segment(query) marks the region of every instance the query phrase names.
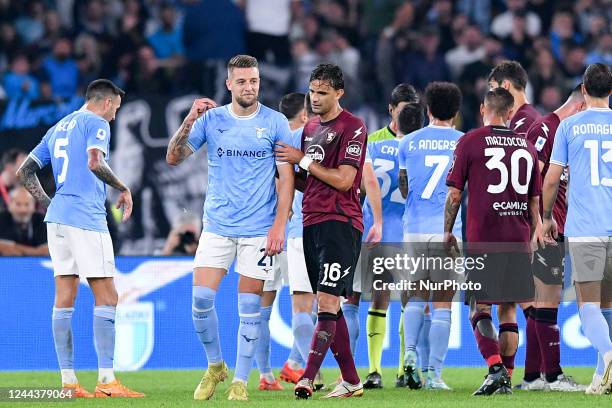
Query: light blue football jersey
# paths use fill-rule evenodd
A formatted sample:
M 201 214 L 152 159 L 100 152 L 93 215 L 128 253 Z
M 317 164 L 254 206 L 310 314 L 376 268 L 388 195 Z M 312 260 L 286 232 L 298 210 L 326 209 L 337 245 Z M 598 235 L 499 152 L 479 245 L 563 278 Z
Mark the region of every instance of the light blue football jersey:
M 567 217 L 564 234 L 568 236 L 580 237 L 597 236 L 612 236 L 612 110 L 605 108 L 591 108 L 570 117 L 561 122 L 556 133 L 550 163 L 570 167 L 569 199 Z
M 456 143 L 463 133 L 452 128 L 430 125 L 405 136 L 401 141 L 399 147 L 399 168 L 407 171 L 409 193 L 407 197 L 403 219 L 403 233 L 440 234 L 444 233 L 444 209 L 447 192 L 446 177 L 452 162 Z M 460 237 L 461 229 L 461 222 L 458 218 L 454 226 L 454 234 Z
M 294 196 L 292 207 L 292 215 L 287 228 L 288 229 L 287 238 L 301 238 L 303 235 L 303 222 L 302 205 L 303 193 L 296 190 Z M 292 132 L 292 145 L 297 148 L 301 148 L 301 140 L 303 131 L 303 127 Z
M 30 152 L 30 157 L 38 163 L 41 168 L 51 163 L 56 186 L 56 193 L 52 199 L 44 221 L 67 225 L 83 229 L 104 232 L 108 232 L 105 204 L 106 194 L 106 185 L 92 173 L 88 167 L 88 149 L 98 149 L 105 153 L 105 159 L 108 160 L 110 137 L 110 130 L 109 123 L 103 118 L 85 109 L 71 113 L 59 121 L 56 125 L 49 129 L 39 144 Z
M 403 241 L 402 217 L 404 212 L 405 201 L 400 192 L 398 183 L 399 177 L 399 159 L 398 155 L 399 147 L 399 139 L 388 139 L 374 142 L 369 142 L 367 146 L 367 152 L 380 185 L 382 206 L 383 224 L 383 233 L 381 242 L 385 242 L 389 243 L 394 242 L 398 243 Z M 373 223 L 373 219 L 372 210 L 367 196 L 363 207 L 364 221 L 366 235 Z
M 291 145 L 291 134 L 287 119 L 279 113 L 259 103 L 257 109 L 253 114 L 246 117 L 236 116 L 231 110 L 230 104 L 209 110 L 195 122 L 188 139 L 188 145 L 194 152 L 206 143 L 208 148 L 208 185 L 203 218 L 203 231 L 210 232 L 227 237 L 250 237 L 267 235 L 276 214 L 277 195 L 275 185 L 275 163 L 274 152 L 275 144 L 280 141 Z

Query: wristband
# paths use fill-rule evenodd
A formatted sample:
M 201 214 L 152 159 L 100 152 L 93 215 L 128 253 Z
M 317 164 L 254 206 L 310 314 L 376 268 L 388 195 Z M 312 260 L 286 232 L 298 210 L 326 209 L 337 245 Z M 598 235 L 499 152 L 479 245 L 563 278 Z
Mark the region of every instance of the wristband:
M 300 161 L 298 165 L 300 165 L 298 166 L 306 171 L 308 171 L 309 166 L 311 165 L 313 161 L 314 160 L 307 156 L 304 156 Z

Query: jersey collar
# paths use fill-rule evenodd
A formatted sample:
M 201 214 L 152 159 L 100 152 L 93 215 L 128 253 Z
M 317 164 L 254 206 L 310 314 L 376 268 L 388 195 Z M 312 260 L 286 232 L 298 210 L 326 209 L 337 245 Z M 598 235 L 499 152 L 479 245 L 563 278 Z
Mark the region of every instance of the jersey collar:
M 241 116 L 237 115 L 233 112 L 231 107 L 231 103 L 227 104 L 226 106 L 227 110 L 232 117 L 239 120 L 246 120 L 254 118 L 259 112 L 261 107 L 261 103 L 257 100 L 257 107 L 256 111 L 251 114 L 247 116 Z

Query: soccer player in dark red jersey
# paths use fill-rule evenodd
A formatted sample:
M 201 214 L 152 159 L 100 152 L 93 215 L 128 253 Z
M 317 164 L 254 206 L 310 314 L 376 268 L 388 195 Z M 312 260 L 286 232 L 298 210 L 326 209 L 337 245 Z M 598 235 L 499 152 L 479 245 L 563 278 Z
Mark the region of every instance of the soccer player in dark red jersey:
M 470 305 L 470 318 L 479 349 L 490 368 L 484 383 L 473 395 L 489 395 L 495 393 L 512 393 L 509 373 L 502 361 L 499 342 L 491 317 L 491 304 L 498 304 L 501 327 L 508 322 L 515 322 L 515 303 L 533 298 L 534 285 L 531 270 L 531 253 L 533 244 L 541 240 L 541 223 L 539 215 L 539 198 L 541 187 L 540 173 L 537 164 L 537 153 L 533 145 L 504 125 L 510 116 L 513 103 L 512 95 L 502 87 L 487 92 L 480 109 L 485 126 L 467 133 L 460 138 L 455 151 L 454 160 L 447 178 L 449 189 L 445 208 L 445 243 L 448 248 L 457 247 L 457 241 L 452 232 L 461 201 L 461 194 L 467 182 L 468 190 L 467 227 L 468 255 L 474 259 L 474 267 L 468 271 L 467 281 L 474 286 L 466 292 L 466 300 Z
M 539 112 L 528 102 L 525 91 L 527 83 L 528 77 L 526 72 L 519 62 L 513 61 L 504 61 L 493 68 L 488 78 L 489 88 L 491 90 L 498 87 L 502 87 L 510 92 L 514 99 L 511 118 L 509 127 L 516 133 L 524 137 L 527 131 L 531 126 L 540 116 Z
M 276 150 L 277 159 L 298 165 L 307 175 L 303 198 L 303 243 L 307 269 L 313 290 L 317 292 L 318 308 L 318 321 L 311 344 L 311 349 L 304 375 L 295 387 L 296 398 L 307 399 L 312 395 L 314 379 L 330 347 L 337 362 L 343 379 L 325 398 L 342 398 L 362 395 L 363 391 L 350 348 L 348 328 L 340 307 L 341 296 L 347 296 L 352 290 L 353 276 L 360 252 L 363 229 L 362 210 L 359 199 L 359 189 L 365 156 L 367 131 L 363 121 L 342 108 L 338 102 L 344 93 L 344 83 L 341 68 L 332 64 L 321 64 L 315 68 L 310 77 L 309 92 L 313 112 L 318 115 L 305 125 L 302 137 L 302 151 L 281 142 Z
M 525 371 L 522 384 L 516 387 L 525 390 L 543 390 L 581 392 L 587 388 L 577 383 L 570 377 L 565 376 L 560 366 L 560 335 L 557 323 L 558 308 L 560 300 L 564 273 L 563 261 L 565 254 L 563 233 L 567 210 L 566 194 L 568 181 L 567 167 L 560 181 L 557 198 L 554 204 L 553 212 L 559 233 L 556 245 L 549 245 L 536 251 L 533 263 L 534 280 L 536 291 L 534 306 L 526 309 L 527 323 L 526 335 L 528 344 L 538 346 L 528 348 L 525 358 Z M 564 104 L 553 112 L 541 117 L 534 122 L 527 132 L 526 137 L 535 147 L 538 153 L 539 167 L 543 181 L 548 169 L 556 131 L 561 121 L 585 109 L 585 103 L 580 84 L 572 92 Z M 542 203 L 540 203 L 540 216 L 542 213 Z
M 527 131 L 533 123 L 541 116 L 527 100 L 525 91 L 528 79 L 527 73 L 518 61 L 504 61 L 493 68 L 488 78 L 489 90 L 501 87 L 509 91 L 513 97 L 514 100 L 509 128 L 524 138 Z M 517 320 L 514 319 L 499 326 L 500 340 L 500 345 L 503 362 L 511 375 L 514 368 L 514 362 L 519 340 Z M 526 319 L 529 316 L 527 310 L 533 306 L 533 298 L 520 304 Z M 528 353 L 536 353 L 538 349 L 537 343 L 534 343 L 527 340 L 526 347 Z

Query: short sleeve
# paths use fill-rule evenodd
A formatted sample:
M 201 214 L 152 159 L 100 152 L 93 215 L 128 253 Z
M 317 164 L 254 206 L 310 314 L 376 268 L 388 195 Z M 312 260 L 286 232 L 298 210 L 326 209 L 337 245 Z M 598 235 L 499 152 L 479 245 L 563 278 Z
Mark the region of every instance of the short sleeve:
M 350 165 L 357 168 L 361 167 L 362 160 L 362 156 L 365 155 L 367 135 L 367 130 L 363 122 L 359 118 L 347 123 L 343 133 L 339 153 L 340 157 L 338 163 L 340 165 Z
M 448 173 L 446 182 L 447 186 L 454 187 L 463 191 L 467 180 L 469 167 L 468 154 L 469 153 L 466 141 L 467 141 L 466 134 L 459 139 L 459 140 L 456 146 L 452 163 Z
M 280 142 L 284 143 L 288 145 L 295 146 L 295 141 L 289 126 L 288 120 L 281 114 L 276 114 L 276 122 L 274 138 L 274 144 Z M 276 165 L 283 165 L 288 162 L 276 161 Z
M 527 140 L 533 144 L 537 152 L 537 158 L 544 163 L 548 163 L 550 158 L 551 150 L 551 143 L 549 140 L 549 129 L 546 123 L 542 122 L 530 127 L 526 135 Z
M 41 169 L 49 163 L 51 159 L 50 153 L 48 145 L 48 140 L 51 134 L 54 127 L 53 127 L 47 131 L 47 132 L 36 147 L 31 151 L 29 156 L 38 164 Z
M 568 146 L 567 131 L 566 121 L 562 121 L 557 130 L 555 135 L 554 142 L 550 159 L 550 163 L 559 165 L 565 167 L 568 161 Z
M 87 142 L 87 146 L 86 150 L 97 149 L 103 152 L 108 157 L 108 148 L 110 140 L 110 129 L 109 122 L 103 119 L 96 119 L 87 122 L 85 128 L 85 135 Z
M 207 139 L 206 134 L 206 127 L 204 121 L 208 119 L 209 115 L 208 110 L 204 115 L 196 120 L 189 134 L 187 141 L 187 145 L 194 153 L 202 146 L 206 143 Z

